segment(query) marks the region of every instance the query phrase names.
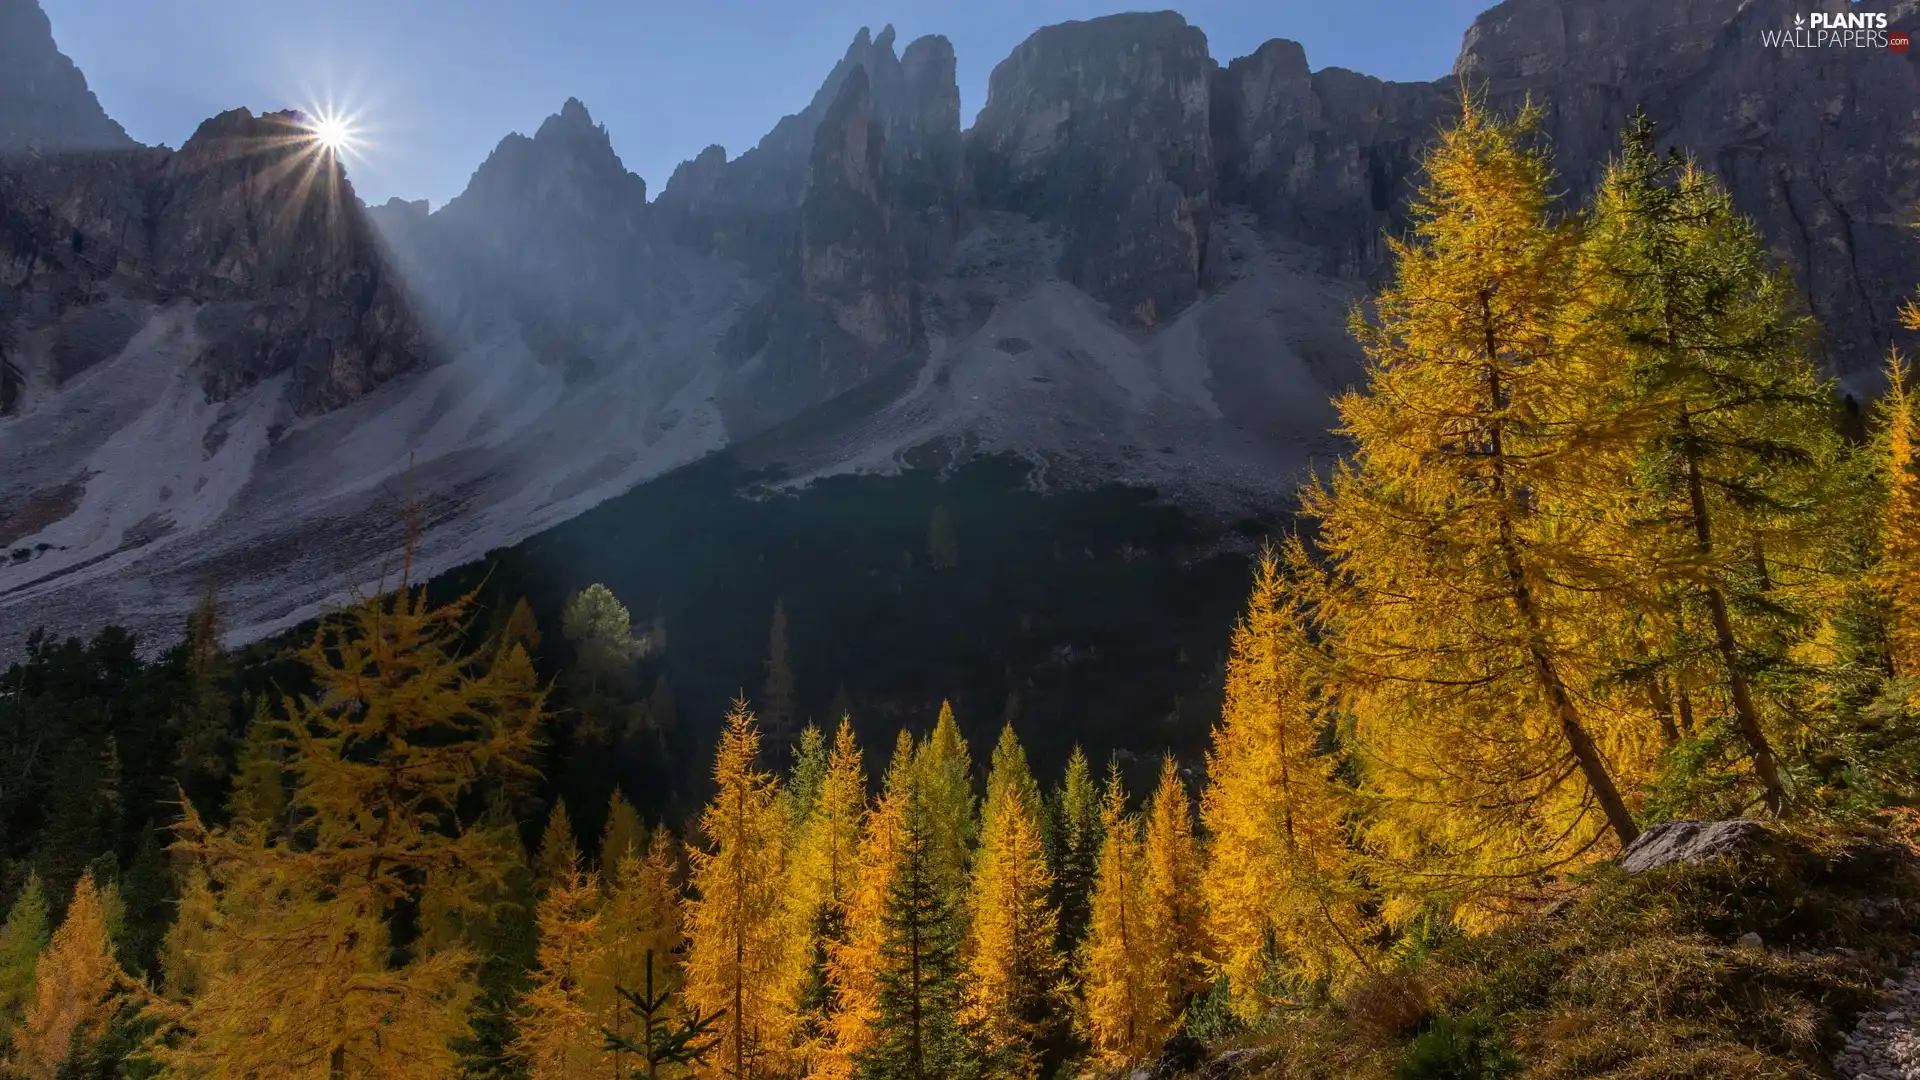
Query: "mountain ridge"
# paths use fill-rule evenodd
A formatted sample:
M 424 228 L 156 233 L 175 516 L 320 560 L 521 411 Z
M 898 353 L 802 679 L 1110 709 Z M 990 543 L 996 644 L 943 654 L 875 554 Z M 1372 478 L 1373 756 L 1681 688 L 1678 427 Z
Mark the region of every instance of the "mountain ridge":
M 48 149 L 68 121 L 47 120 L 29 149 L 0 155 L 0 223 L 19 236 L 0 311 L 0 455 L 31 463 L 0 478 L 0 621 L 67 632 L 115 620 L 164 639 L 208 579 L 223 583 L 241 639 L 291 624 L 376 573 L 397 544 L 393 504 L 410 487 L 428 509 L 419 563 L 428 570 L 479 557 L 700 455 L 739 445 L 794 479 L 1011 452 L 1056 484 L 1136 483 L 1222 516 L 1282 502 L 1305 471 L 1337 454 L 1330 400 L 1358 370 L 1344 319 L 1385 268 L 1383 237 L 1399 229 L 1420 152 L 1471 83 L 1501 109 L 1539 95 L 1571 194 L 1592 187 L 1632 103 L 1643 103 L 1718 173 L 1779 246 L 1828 329 L 1829 362 L 1859 400 L 1872 391 L 1897 300 L 1920 275 L 1903 221 L 1920 197 L 1920 154 L 1888 133 L 1920 119 L 1919 66 L 1893 54 L 1810 56 L 1760 48 L 1757 31 L 1798 9 L 1785 1 L 1506 0 L 1468 30 L 1455 74 L 1433 83 L 1391 83 L 1332 67 L 1313 72 L 1300 45 L 1278 38 L 1223 66 L 1178 12 L 1136 13 L 1041 28 L 994 69 L 986 108 L 962 130 L 951 43 L 861 30 L 810 101 L 737 158 L 714 146 L 677 169 L 653 201 L 576 98 L 529 135 L 506 135 L 460 195 L 438 210 L 399 201 L 344 216 L 302 254 L 230 246 L 259 203 L 233 200 L 156 198 L 168 150 Z M 211 283 L 158 278 L 144 268 L 146 234 L 178 236 L 185 257 L 238 269 Z M 69 81 L 70 104 L 34 116 L 91 116 Z M 18 15 L 35 0 L 0 0 L 0 25 Z M 250 272 L 298 266 L 290 286 Z M 1700 116 L 1707 101 L 1732 105 L 1719 124 Z

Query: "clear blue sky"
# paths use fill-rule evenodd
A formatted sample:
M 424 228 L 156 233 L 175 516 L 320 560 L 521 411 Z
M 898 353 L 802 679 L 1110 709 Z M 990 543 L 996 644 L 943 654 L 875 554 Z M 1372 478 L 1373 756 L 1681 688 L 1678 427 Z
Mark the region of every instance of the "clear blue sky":
M 463 189 L 472 171 L 507 131 L 531 132 L 569 96 L 579 96 L 610 133 L 621 159 L 658 194 L 675 164 L 714 142 L 736 155 L 756 142 L 780 116 L 800 109 L 861 26 L 895 25 L 900 44 L 927 33 L 945 34 L 956 47 L 964 124 L 984 103 L 988 73 L 1017 43 L 1039 26 L 1131 9 L 1123 0 L 346 0 L 43 0 L 60 47 L 79 64 L 107 111 L 140 141 L 178 146 L 204 118 L 237 105 L 263 111 L 331 100 L 360 110 L 369 142 L 350 174 L 363 199 L 430 198 L 436 207 Z M 1465 28 L 1491 0 L 1189 0 L 1172 5 L 1207 33 L 1214 57 L 1225 62 L 1276 36 L 1303 41 L 1312 67 L 1344 66 L 1389 79 L 1434 79 L 1449 71 Z

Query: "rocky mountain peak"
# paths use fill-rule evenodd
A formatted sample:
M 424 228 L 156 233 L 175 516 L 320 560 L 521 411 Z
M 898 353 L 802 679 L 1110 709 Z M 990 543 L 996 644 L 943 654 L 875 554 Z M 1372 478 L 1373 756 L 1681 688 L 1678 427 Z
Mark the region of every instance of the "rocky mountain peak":
M 0 0 L 0 155 L 38 149 L 41 153 L 133 149 L 139 146 L 102 108 L 82 73 L 56 45 L 50 22 L 37 0 Z
M 570 97 L 558 112 L 546 118 L 532 137 L 509 133 L 475 172 L 466 189 L 440 211 L 453 218 L 482 219 L 539 205 L 549 213 L 572 219 L 581 229 L 589 229 L 596 218 L 615 231 L 635 229 L 646 208 L 646 181 L 627 170 L 615 151 L 605 127 L 594 122 L 584 103 Z
M 151 264 L 165 290 L 201 299 L 202 377 L 211 397 L 227 398 L 279 373 L 290 374 L 289 400 L 296 413 L 320 413 L 363 397 L 376 386 L 426 361 L 430 349 L 400 288 L 378 252 L 373 233 L 339 161 L 306 135 L 304 117 L 291 111 L 260 114 L 236 108 L 209 119 L 170 157 L 148 196 Z
M 990 75 L 987 103 L 968 136 L 967 153 L 973 184 L 983 204 L 1062 224 L 1068 232 L 1061 268 L 1064 277 L 1121 310 L 1138 326 L 1153 327 L 1198 297 L 1213 209 L 1214 161 L 1209 106 L 1213 65 L 1204 34 L 1174 11 L 1118 15 L 1042 28 L 1022 43 Z

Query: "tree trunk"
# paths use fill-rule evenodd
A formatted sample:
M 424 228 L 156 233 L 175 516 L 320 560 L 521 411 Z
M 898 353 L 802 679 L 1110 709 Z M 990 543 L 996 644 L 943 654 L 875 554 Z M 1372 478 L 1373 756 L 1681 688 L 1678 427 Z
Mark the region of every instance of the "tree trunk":
M 1504 467 L 1503 432 L 1498 418 L 1506 408 L 1493 332 L 1493 319 L 1483 296 L 1483 333 L 1492 418 L 1490 425 L 1490 457 L 1493 472 L 1492 485 L 1497 510 L 1500 546 L 1511 590 L 1510 597 L 1527 630 L 1527 649 L 1537 677 L 1556 715 L 1569 748 L 1623 850 L 1640 835 L 1594 741 L 1584 727 L 1576 707 L 1547 650 L 1544 629 L 1521 562 L 1507 500 Z
M 1654 676 L 1647 679 L 1647 691 L 1651 705 L 1665 741 L 1670 746 L 1680 742 L 1680 733 L 1675 721 L 1673 702 L 1662 677 Z
M 1724 594 L 1715 583 L 1704 587 L 1714 628 L 1716 646 L 1726 668 L 1738 731 L 1749 752 L 1757 776 L 1762 784 L 1765 803 L 1770 813 L 1778 817 L 1784 811 L 1785 793 L 1772 750 L 1761 725 L 1749 682 L 1741 666 L 1740 652 Z M 1693 430 L 1690 420 L 1683 413 L 1679 421 L 1685 458 L 1690 504 L 1694 520 L 1696 545 L 1702 556 L 1712 553 L 1711 529 L 1698 452 L 1693 443 Z

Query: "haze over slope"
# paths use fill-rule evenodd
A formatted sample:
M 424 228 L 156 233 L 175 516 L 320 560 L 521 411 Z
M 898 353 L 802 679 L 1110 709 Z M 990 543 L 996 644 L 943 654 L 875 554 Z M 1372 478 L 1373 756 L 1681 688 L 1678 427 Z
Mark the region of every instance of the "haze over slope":
M 35 624 L 70 633 L 113 622 L 169 636 L 206 579 L 218 581 L 241 639 L 299 620 L 350 585 L 368 583 L 395 548 L 408 467 L 426 519 L 420 554 L 429 570 L 468 560 L 723 446 L 799 478 L 1007 451 L 1031 458 L 1049 483 L 1137 482 L 1222 513 L 1282 500 L 1308 464 L 1334 455 L 1329 399 L 1357 370 L 1344 316 L 1383 268 L 1382 235 L 1397 227 L 1418 155 L 1468 80 L 1500 106 L 1541 99 L 1570 189 L 1591 187 L 1635 103 L 1721 174 L 1790 264 L 1826 328 L 1831 367 L 1863 391 L 1893 334 L 1896 300 L 1920 275 L 1906 224 L 1920 195 L 1920 151 L 1898 135 L 1920 120 L 1920 78 L 1912 56 L 1844 49 L 1767 50 L 1759 38 L 1804 9 L 1785 0 L 1507 0 L 1468 31 L 1454 79 L 1397 85 L 1336 69 L 1311 72 L 1300 46 L 1279 39 L 1222 67 L 1199 30 L 1174 13 L 1130 14 L 1040 29 L 996 68 L 977 124 L 962 132 L 952 50 L 944 39 L 860 33 L 810 102 L 738 158 L 715 146 L 678 169 L 652 203 L 578 100 L 531 134 L 506 136 L 459 197 L 437 211 L 396 201 L 365 212 L 335 163 L 310 153 L 291 116 L 223 113 L 178 151 L 138 147 L 103 114 L 32 0 L 0 0 L 0 305 L 0 618 L 7 651 Z

